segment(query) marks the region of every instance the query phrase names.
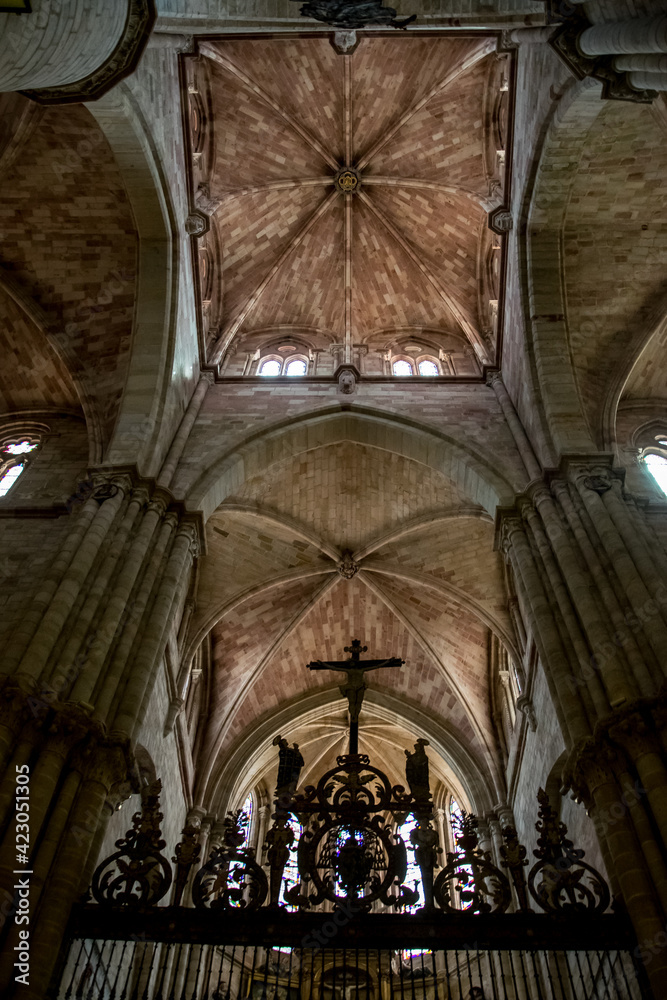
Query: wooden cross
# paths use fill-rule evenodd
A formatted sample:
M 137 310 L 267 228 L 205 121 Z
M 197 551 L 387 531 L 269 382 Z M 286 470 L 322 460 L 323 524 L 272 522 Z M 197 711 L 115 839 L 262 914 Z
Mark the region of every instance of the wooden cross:
M 363 661 L 360 659 L 361 653 L 366 652 L 368 647 L 362 646 L 360 640 L 354 639 L 349 647 L 344 647 L 344 651 L 350 653 L 350 657 L 343 661 L 313 661 L 307 664 L 308 669 L 315 670 L 332 670 L 346 672 L 346 682 L 339 689 L 343 697 L 347 698 L 349 715 L 349 754 L 358 754 L 358 738 L 359 716 L 366 688 L 364 674 L 370 670 L 392 667 L 401 667 L 405 661 L 396 657 L 381 659 L 371 659 Z

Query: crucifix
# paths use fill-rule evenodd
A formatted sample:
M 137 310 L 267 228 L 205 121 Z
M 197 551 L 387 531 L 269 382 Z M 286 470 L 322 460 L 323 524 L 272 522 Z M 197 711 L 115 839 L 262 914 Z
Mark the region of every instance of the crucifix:
M 344 647 L 344 651 L 350 653 L 349 659 L 342 661 L 312 661 L 306 665 L 310 670 L 333 670 L 347 673 L 346 682 L 338 689 L 348 702 L 349 722 L 349 755 L 358 755 L 358 742 L 359 716 L 366 688 L 364 674 L 370 670 L 392 667 L 400 667 L 405 661 L 396 657 L 381 659 L 360 660 L 361 653 L 366 652 L 368 647 L 362 646 L 360 640 L 354 639 L 349 647 Z

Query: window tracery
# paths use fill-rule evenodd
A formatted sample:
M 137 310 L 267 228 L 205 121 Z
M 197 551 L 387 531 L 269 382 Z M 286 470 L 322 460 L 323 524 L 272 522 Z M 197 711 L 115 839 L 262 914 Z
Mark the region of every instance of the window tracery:
M 0 445 L 0 498 L 8 494 L 28 465 L 33 453 L 38 449 L 42 439 L 35 434 L 8 436 Z
M 438 362 L 434 357 L 429 355 L 417 356 L 412 356 L 407 355 L 396 355 L 392 357 L 391 366 L 392 375 L 401 377 L 412 376 L 432 377 L 442 375 L 441 367 Z
M 259 363 L 258 372 L 259 376 L 275 376 L 284 375 L 294 377 L 301 377 L 306 375 L 308 371 L 308 360 L 301 355 L 292 355 L 285 358 L 277 355 L 269 355 L 262 358 Z

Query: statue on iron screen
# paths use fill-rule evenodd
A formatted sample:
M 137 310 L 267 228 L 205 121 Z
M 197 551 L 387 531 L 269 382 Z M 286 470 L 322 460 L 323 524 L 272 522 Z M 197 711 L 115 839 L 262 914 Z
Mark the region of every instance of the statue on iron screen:
M 413 798 L 418 802 L 428 802 L 431 796 L 429 781 L 429 762 L 424 748 L 430 744 L 428 740 L 419 738 L 414 745 L 414 752 L 404 751 L 406 758 L 406 776 Z
M 284 795 L 290 795 L 295 791 L 298 784 L 301 770 L 304 764 L 304 760 L 296 742 L 291 748 L 286 739 L 279 735 L 274 738 L 272 745 L 279 747 L 279 764 L 276 788 L 276 797 L 279 798 Z
M 416 14 L 402 20 L 396 20 L 397 11 L 390 7 L 384 7 L 380 0 L 310 0 L 300 7 L 300 15 L 318 20 L 337 28 L 357 29 L 369 25 L 386 25 L 401 29 L 405 29 L 407 25 L 416 20 Z

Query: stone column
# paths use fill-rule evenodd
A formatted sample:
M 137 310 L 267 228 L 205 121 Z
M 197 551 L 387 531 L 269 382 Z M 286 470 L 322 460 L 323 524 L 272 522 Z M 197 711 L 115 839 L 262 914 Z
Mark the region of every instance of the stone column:
M 28 95 L 49 104 L 65 99 L 82 101 L 99 97 L 135 67 L 146 43 L 155 17 L 154 4 L 143 5 L 130 0 L 68 0 L 67 4 L 54 3 L 50 0 L 32 0 L 30 13 L 16 14 L 0 14 L 0 91 L 29 91 Z
M 517 592 L 526 615 L 526 628 L 535 640 L 568 752 L 563 781 L 586 806 L 593 820 L 615 894 L 620 894 L 633 922 L 653 987 L 660 996 L 667 974 L 667 952 L 652 946 L 663 936 L 667 918 L 667 690 L 664 651 L 667 647 L 667 565 L 659 538 L 652 532 L 633 499 L 624 492 L 622 475 L 604 455 L 586 461 L 577 456 L 563 461 L 561 472 L 531 483 L 512 511 L 501 513 L 501 545 L 513 568 Z
M 261 865 L 264 860 L 264 847 L 266 836 L 270 821 L 271 813 L 271 807 L 267 805 L 263 805 L 258 808 L 257 813 L 258 818 L 256 844 L 255 846 L 256 852 L 257 863 Z

